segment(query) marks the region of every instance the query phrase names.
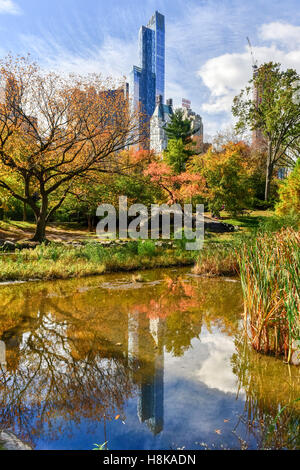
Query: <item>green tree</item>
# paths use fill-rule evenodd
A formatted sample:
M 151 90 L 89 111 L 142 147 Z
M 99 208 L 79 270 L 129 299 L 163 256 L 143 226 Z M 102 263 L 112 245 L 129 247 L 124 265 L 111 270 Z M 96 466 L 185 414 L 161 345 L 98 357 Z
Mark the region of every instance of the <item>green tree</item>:
M 300 160 L 298 160 L 296 165 L 294 169 L 290 174 L 288 178 L 282 182 L 279 188 L 279 202 L 276 206 L 275 210 L 278 215 L 294 215 L 294 214 L 299 216 L 300 212 Z
M 175 174 L 179 174 L 185 171 L 186 165 L 191 156 L 195 153 L 195 148 L 196 142 L 193 141 L 192 137 L 199 129 L 192 129 L 191 121 L 184 117 L 183 111 L 181 109 L 177 109 L 171 117 L 170 121 L 167 125 L 165 130 L 168 138 L 168 146 L 164 153 L 164 157 L 167 164 L 171 166 Z
M 183 115 L 183 111 L 181 109 L 177 109 L 171 116 L 170 122 L 167 125 L 165 130 L 169 140 L 177 140 L 181 139 L 185 145 L 191 142 L 191 137 L 193 133 L 191 126 L 191 121 L 188 119 L 184 119 Z
M 177 139 L 179 140 L 172 139 L 168 141 L 167 149 L 165 152 L 165 159 L 167 163 L 171 166 L 175 174 L 179 174 L 185 171 L 186 164 L 189 159 L 191 155 L 190 150 L 186 148 L 186 146 L 183 142 L 182 138 Z
M 227 144 L 219 151 L 211 147 L 206 154 L 195 157 L 189 166 L 189 170 L 202 175 L 206 182 L 206 195 L 205 197 L 208 202 L 209 208 L 214 215 L 219 216 L 223 207 L 232 214 L 235 215 L 249 206 L 251 195 L 251 190 L 249 186 L 249 178 L 247 157 L 250 149 L 242 142 L 235 144 L 231 142 Z
M 268 200 L 270 192 L 270 184 L 275 173 L 276 166 L 290 166 L 295 163 L 291 155 L 298 152 L 300 136 L 300 108 L 295 97 L 300 88 L 300 78 L 296 71 L 292 69 L 281 71 L 281 64 L 270 62 L 264 64 L 258 69 L 254 79 L 249 82 L 250 86 L 246 87 L 234 100 L 232 111 L 234 116 L 238 118 L 238 122 L 235 129 L 240 132 L 248 129 L 252 131 L 256 130 L 260 131 L 267 147 L 266 158 L 266 171 L 265 200 Z M 253 89 L 255 90 L 256 99 L 253 99 Z

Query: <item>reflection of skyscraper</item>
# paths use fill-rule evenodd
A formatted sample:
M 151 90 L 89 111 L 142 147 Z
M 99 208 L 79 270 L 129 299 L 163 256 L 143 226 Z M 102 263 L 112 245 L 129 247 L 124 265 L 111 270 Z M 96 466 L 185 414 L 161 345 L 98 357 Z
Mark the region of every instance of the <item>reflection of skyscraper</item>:
M 2 341 L 0 341 L 0 370 L 4 371 L 5 373 L 6 369 L 6 346 L 4 342 Z
M 161 95 L 164 101 L 165 85 L 165 19 L 163 15 L 156 11 L 148 23 L 147 27 L 142 26 L 139 32 L 139 58 L 140 62 L 139 67 L 134 66 L 131 76 L 131 96 L 135 109 L 140 109 L 145 115 L 146 122 L 149 121 L 155 109 L 156 100 L 156 96 Z
M 145 422 L 153 434 L 157 435 L 163 430 L 164 420 L 164 356 L 163 333 L 163 320 L 159 319 L 146 319 L 141 316 L 138 319 L 134 314 L 129 316 L 128 353 L 129 358 L 138 357 L 140 360 L 140 365 L 138 409 L 138 415 L 141 422 Z

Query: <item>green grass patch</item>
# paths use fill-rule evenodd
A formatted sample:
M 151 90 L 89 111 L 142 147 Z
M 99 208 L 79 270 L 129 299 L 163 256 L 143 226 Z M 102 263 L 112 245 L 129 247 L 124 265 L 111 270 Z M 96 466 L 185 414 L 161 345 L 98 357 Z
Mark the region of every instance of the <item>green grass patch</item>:
M 1 254 L 0 259 L 0 281 L 26 280 L 35 279 L 43 280 L 81 277 L 119 271 L 127 271 L 148 269 L 162 267 L 191 265 L 195 263 L 197 253 L 177 248 L 156 247 L 154 241 L 133 241 L 122 246 L 104 247 L 98 242 L 90 243 L 77 247 L 56 243 L 42 244 L 33 249 L 18 250 L 11 254 Z

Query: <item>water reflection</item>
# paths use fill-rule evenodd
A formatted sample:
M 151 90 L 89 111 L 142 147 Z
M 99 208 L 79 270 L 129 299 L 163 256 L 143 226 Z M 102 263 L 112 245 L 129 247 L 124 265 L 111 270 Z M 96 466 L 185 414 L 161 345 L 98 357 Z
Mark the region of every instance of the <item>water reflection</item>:
M 143 282 L 138 282 L 130 275 L 112 275 L 92 279 L 5 286 L 0 287 L 1 314 L 0 319 L 0 428 L 10 428 L 22 438 L 38 448 L 91 448 L 93 443 L 109 440 L 109 448 L 171 448 L 176 437 L 176 444 L 196 449 L 201 440 L 219 446 L 224 443 L 232 449 L 242 439 L 248 439 L 250 446 L 297 446 L 300 442 L 289 443 L 300 413 L 296 403 L 281 419 L 293 416 L 293 424 L 285 422 L 280 424 L 284 430 L 278 443 L 268 439 L 267 425 L 276 415 L 278 408 L 300 395 L 299 370 L 294 367 L 288 376 L 280 361 L 265 358 L 261 360 L 244 346 L 240 330 L 242 303 L 240 283 L 196 278 L 185 269 L 174 271 L 154 271 L 143 274 Z M 220 435 L 214 432 L 230 414 L 230 425 L 223 427 Z M 284 380 L 280 385 L 275 381 L 279 371 Z M 186 420 L 186 429 L 182 429 L 182 422 Z M 85 436 L 94 436 L 86 442 Z

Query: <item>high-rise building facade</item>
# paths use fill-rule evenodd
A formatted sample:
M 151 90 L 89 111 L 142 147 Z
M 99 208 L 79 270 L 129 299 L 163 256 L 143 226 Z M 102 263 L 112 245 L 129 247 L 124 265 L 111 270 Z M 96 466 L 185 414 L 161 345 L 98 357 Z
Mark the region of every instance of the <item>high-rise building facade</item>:
M 145 115 L 145 119 L 149 121 L 154 112 L 156 104 L 156 96 L 161 95 L 164 101 L 165 87 L 165 16 L 156 11 L 150 20 L 147 26 L 142 26 L 139 32 L 139 58 L 140 62 L 139 66 L 134 66 L 131 75 L 130 92 L 132 101 L 135 109 L 140 109 Z

